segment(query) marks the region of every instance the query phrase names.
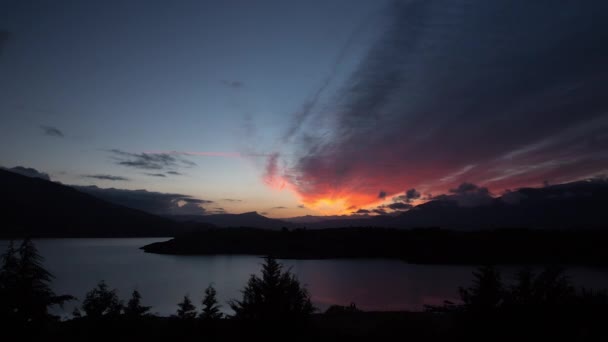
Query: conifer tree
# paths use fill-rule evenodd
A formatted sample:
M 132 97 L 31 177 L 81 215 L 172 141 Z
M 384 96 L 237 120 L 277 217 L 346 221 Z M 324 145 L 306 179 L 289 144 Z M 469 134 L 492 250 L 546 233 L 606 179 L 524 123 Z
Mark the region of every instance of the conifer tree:
M 305 288 L 301 287 L 299 282 L 295 276 L 289 271 L 282 272 L 282 267 L 273 257 L 267 257 L 263 266 L 262 273 L 262 279 L 255 275 L 251 275 L 247 285 L 243 291 L 243 297 L 241 301 L 236 300 L 230 301 L 230 306 L 235 312 L 235 318 L 252 319 L 294 319 L 306 317 L 314 311 L 308 292 Z
M 194 319 L 196 316 L 196 308 L 193 304 L 188 295 L 187 294 L 184 298 L 182 302 L 178 303 L 177 317 L 181 319 Z
M 199 318 L 206 319 L 218 319 L 222 318 L 222 314 L 220 311 L 220 307 L 216 297 L 217 293 L 213 286 L 210 284 L 205 291 L 205 295 L 202 302 L 203 308 Z
M 96 319 L 104 317 L 115 317 L 121 314 L 123 307 L 122 301 L 119 300 L 116 289 L 109 290 L 105 282 L 103 280 L 98 283 L 97 287 L 87 293 L 83 302 L 82 308 L 86 315 L 88 317 Z
M 2 302 L 0 310 L 2 317 L 7 320 L 30 325 L 37 325 L 44 321 L 57 318 L 48 312 L 49 307 L 56 305 L 61 305 L 65 302 L 74 298 L 68 295 L 57 296 L 51 289 L 50 284 L 54 276 L 43 267 L 43 259 L 32 240 L 25 239 L 17 250 L 11 241 L 7 250 L 2 256 L 2 265 L 0 269 L 0 298 Z
M 132 296 L 124 310 L 125 315 L 132 318 L 139 317 L 143 316 L 147 314 L 151 307 L 149 306 L 145 306 L 141 305 L 141 294 L 136 290 L 132 291 Z

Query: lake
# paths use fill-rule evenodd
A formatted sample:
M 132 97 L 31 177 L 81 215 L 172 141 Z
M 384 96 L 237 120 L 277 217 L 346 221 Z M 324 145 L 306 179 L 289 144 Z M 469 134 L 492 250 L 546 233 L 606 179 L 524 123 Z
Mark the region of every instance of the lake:
M 199 308 L 204 289 L 211 283 L 215 286 L 224 312 L 232 312 L 224 302 L 240 297 L 240 292 L 251 274 L 259 274 L 260 266 L 263 261 L 260 257 L 233 255 L 203 256 L 184 256 L 162 255 L 144 253 L 139 247 L 153 242 L 164 241 L 170 238 L 100 238 L 96 239 L 43 239 L 34 241 L 44 259 L 44 266 L 56 276 L 52 286 L 57 294 L 71 294 L 82 300 L 86 292 L 95 287 L 98 281 L 103 280 L 112 288 L 118 289 L 119 295 L 126 302 L 134 288 L 139 290 L 143 298 L 143 304 L 153 306 L 152 311 L 162 315 L 174 314 L 177 304 L 187 293 Z M 347 260 L 279 260 L 288 268 L 307 286 L 315 306 L 322 310 L 333 304 L 347 305 L 353 302 L 360 308 L 366 310 L 422 310 L 425 304 L 440 304 L 445 300 L 458 301 L 458 286 L 468 286 L 471 282 L 474 266 L 435 265 L 410 264 L 397 260 L 353 259 Z M 608 269 L 585 267 L 571 267 L 566 271 L 576 286 L 598 289 L 608 288 Z M 71 302 L 62 310 L 57 308 L 56 313 L 68 316 L 79 302 Z M 514 266 L 502 267 L 508 280 L 518 268 Z M 3 253 L 8 242 L 0 240 L 0 248 Z

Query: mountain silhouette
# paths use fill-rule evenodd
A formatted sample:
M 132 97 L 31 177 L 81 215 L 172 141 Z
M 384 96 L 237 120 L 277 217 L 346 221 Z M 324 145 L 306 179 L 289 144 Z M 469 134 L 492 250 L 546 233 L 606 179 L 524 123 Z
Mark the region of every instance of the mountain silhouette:
M 518 228 L 563 229 L 573 228 L 590 229 L 605 228 L 608 221 L 608 213 L 605 209 L 605 205 L 608 201 L 608 182 L 605 178 L 567 183 L 539 188 L 523 188 L 506 193 L 496 198 L 490 197 L 476 205 L 465 204 L 457 195 L 442 196 L 413 208 L 399 215 L 383 215 L 355 220 L 331 220 L 310 224 L 308 228 L 363 227 L 415 228 L 436 227 L 450 229 L 469 230 L 493 228 Z
M 167 216 L 179 222 L 193 222 L 202 223 L 219 227 L 242 227 L 268 229 L 280 229 L 284 227 L 290 228 L 295 225 L 292 223 L 277 219 L 268 218 L 254 211 L 238 214 L 224 214 L 202 215 L 179 215 Z
M 0 187 L 4 190 L 0 198 L 3 226 L 0 235 L 7 237 L 38 236 L 43 237 L 62 237 L 66 236 L 77 237 L 126 236 L 173 236 L 176 232 L 177 224 L 167 219 L 122 206 L 110 203 L 63 185 L 40 178 L 33 178 L 0 169 Z

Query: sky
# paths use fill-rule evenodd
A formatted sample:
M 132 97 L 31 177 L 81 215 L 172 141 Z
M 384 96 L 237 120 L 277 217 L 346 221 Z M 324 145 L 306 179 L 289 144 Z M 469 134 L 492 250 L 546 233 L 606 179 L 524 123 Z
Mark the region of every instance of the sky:
M 331 1 L 56 1 L 0 0 L 0 95 L 0 167 L 31 167 L 64 184 L 177 194 L 185 208 L 204 213 L 257 211 L 271 217 L 346 214 L 363 209 L 402 210 L 432 197 L 472 187 L 495 195 L 520 187 L 553 184 L 605 175 L 608 169 L 608 101 L 605 84 L 608 79 L 608 23 L 602 14 L 608 10 L 606 1 L 477 0 Z

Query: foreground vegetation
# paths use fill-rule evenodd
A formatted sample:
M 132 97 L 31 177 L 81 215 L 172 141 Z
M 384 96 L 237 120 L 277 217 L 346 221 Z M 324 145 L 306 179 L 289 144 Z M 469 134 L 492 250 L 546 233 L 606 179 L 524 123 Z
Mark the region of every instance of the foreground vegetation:
M 176 313 L 170 317 L 159 317 L 150 313 L 151 307 L 144 305 L 141 295 L 135 289 L 126 303 L 118 297 L 117 292 L 102 281 L 84 297 L 79 309 L 75 309 L 72 320 L 62 321 L 49 313 L 49 308 L 76 299 L 68 295 L 57 295 L 49 288 L 53 277 L 42 265 L 42 259 L 31 240 L 24 240 L 17 249 L 11 244 L 3 255 L 0 273 L 0 320 L 4 333 L 27 338 L 47 338 L 63 340 L 155 340 L 188 341 L 198 338 L 205 340 L 237 341 L 254 339 L 271 340 L 372 340 L 402 338 L 433 340 L 461 340 L 479 338 L 496 341 L 565 339 L 576 341 L 593 341 L 608 338 L 605 326 L 608 316 L 608 294 L 575 288 L 559 268 L 548 268 L 538 274 L 524 268 L 518 275 L 512 285 L 505 285 L 499 271 L 492 266 L 484 266 L 475 271 L 473 285 L 460 289 L 461 303 L 446 302 L 440 306 L 428 306 L 424 312 L 362 312 L 353 304 L 347 307 L 332 306 L 324 313 L 316 313 L 308 293 L 291 272 L 287 271 L 273 258 L 266 257 L 260 276 L 252 275 L 242 291 L 242 298 L 227 303 L 235 314 L 228 316 L 223 315 L 216 297 L 216 291 L 211 284 L 203 292 L 200 312 L 190 297 L 186 296 L 176 307 Z

